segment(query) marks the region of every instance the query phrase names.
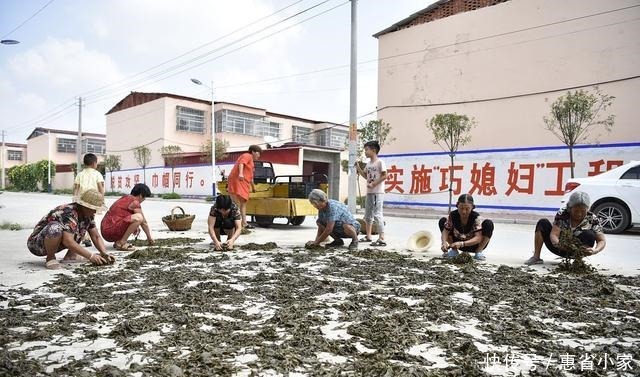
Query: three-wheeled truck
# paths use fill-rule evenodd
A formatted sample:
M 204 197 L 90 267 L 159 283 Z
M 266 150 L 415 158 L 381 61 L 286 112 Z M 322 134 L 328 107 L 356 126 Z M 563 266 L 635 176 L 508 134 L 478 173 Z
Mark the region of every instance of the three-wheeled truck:
M 275 218 L 287 218 L 289 224 L 297 226 L 302 224 L 306 216 L 316 216 L 318 211 L 308 200 L 309 193 L 314 189 L 320 189 L 328 193 L 328 179 L 326 175 L 322 174 L 298 175 L 287 175 L 275 176 L 272 163 L 263 161 L 255 161 L 254 182 L 256 187 L 255 192 L 251 193 L 247 206 L 247 215 L 252 216 L 255 222 L 262 227 L 271 227 Z M 218 191 L 223 194 L 228 194 L 226 181 L 217 182 Z

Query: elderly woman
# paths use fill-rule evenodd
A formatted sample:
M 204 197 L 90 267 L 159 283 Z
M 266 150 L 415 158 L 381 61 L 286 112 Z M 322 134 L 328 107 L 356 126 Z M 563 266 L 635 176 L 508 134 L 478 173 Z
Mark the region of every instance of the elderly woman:
M 105 246 L 96 227 L 94 220 L 95 212 L 104 210 L 104 199 L 101 193 L 94 189 L 88 189 L 73 203 L 61 205 L 52 210 L 37 223 L 32 233 L 27 240 L 27 246 L 30 252 L 37 256 L 46 256 L 45 267 L 49 269 L 58 269 L 62 267 L 54 255 L 58 252 L 66 249 L 68 250 L 63 260 L 68 261 L 77 261 L 81 255 L 95 265 L 100 265 L 115 261 L 115 258 L 107 254 Z M 79 244 L 83 239 L 86 233 L 88 233 L 99 254 L 88 251 Z
M 329 247 L 338 247 L 344 245 L 343 238 L 352 238 L 349 247 L 350 252 L 358 249 L 358 235 L 360 231 L 360 225 L 349 211 L 346 205 L 336 200 L 328 199 L 326 193 L 319 189 L 315 189 L 310 192 L 308 198 L 311 204 L 319 211 L 316 223 L 318 227 L 317 234 L 315 240 L 306 242 L 306 246 L 319 245 L 331 235 L 334 241 L 324 246 Z
M 583 251 L 586 256 L 594 255 L 603 250 L 606 245 L 605 237 L 600 221 L 597 216 L 588 211 L 590 204 L 590 199 L 587 193 L 576 191 L 569 198 L 566 207 L 559 210 L 556 215 L 553 224 L 547 219 L 540 219 L 537 223 L 535 230 L 534 245 L 534 255 L 525 262 L 526 265 L 542 264 L 543 260 L 540 258 L 543 242 L 552 253 L 564 258 L 572 258 L 568 250 L 564 250 L 560 244 L 560 235 L 562 231 L 570 230 L 573 235 L 584 247 Z
M 255 192 L 255 186 L 253 181 L 254 167 L 254 161 L 260 158 L 262 150 L 258 145 L 251 145 L 246 153 L 243 153 L 236 161 L 228 177 L 228 192 L 232 199 L 240 208 L 242 227 L 249 229 L 254 228 L 246 222 L 246 207 L 250 192 Z
M 216 197 L 215 204 L 211 207 L 208 219 L 208 231 L 211 238 L 215 250 L 223 250 L 221 239 L 221 234 L 226 234 L 227 238 L 227 249 L 232 250 L 235 242 L 241 234 L 241 217 L 240 212 L 237 206 L 228 195 L 220 195 Z
M 459 251 L 475 253 L 474 259 L 479 260 L 487 259 L 484 255 L 483 251 L 487 246 L 493 233 L 494 225 L 492 221 L 488 219 L 484 219 L 475 211 L 474 198 L 468 194 L 459 195 L 456 205 L 457 209 L 451 212 L 447 218 L 442 217 L 439 221 L 439 228 L 441 232 L 442 245 L 441 250 L 450 258 L 457 256 Z

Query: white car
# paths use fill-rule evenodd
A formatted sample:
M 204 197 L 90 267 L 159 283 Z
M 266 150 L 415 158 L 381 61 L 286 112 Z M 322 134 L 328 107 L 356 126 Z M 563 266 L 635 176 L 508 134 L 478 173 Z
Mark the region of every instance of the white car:
M 631 162 L 595 176 L 570 179 L 565 186 L 565 194 L 562 200 L 564 206 L 574 190 L 586 192 L 591 197 L 591 211 L 598 216 L 601 220 L 605 233 L 620 233 L 635 225 L 640 225 L 640 160 Z

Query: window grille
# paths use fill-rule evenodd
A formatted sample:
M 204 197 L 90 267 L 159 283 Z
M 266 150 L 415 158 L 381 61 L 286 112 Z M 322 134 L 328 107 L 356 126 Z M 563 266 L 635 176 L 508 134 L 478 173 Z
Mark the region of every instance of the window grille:
M 23 159 L 23 153 L 22 151 L 12 150 L 8 150 L 8 160 L 13 161 L 22 161 Z
M 292 140 L 295 142 L 303 144 L 311 144 L 311 138 L 313 134 L 313 130 L 312 128 L 297 126 L 292 126 Z
M 57 151 L 61 153 L 76 153 L 76 139 L 61 138 L 57 138 Z
M 176 130 L 181 131 L 191 132 L 198 133 L 204 133 L 204 111 L 185 107 L 181 106 L 176 106 Z

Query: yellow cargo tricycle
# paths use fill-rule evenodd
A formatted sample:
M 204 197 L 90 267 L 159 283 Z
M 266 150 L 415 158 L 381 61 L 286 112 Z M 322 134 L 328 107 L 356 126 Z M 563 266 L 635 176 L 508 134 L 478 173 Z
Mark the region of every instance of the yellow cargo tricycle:
M 260 227 L 271 227 L 275 218 L 286 218 L 289 224 L 297 226 L 302 224 L 306 216 L 315 216 L 318 212 L 307 199 L 312 189 L 320 189 L 326 193 L 328 192 L 328 177 L 323 174 L 299 175 L 289 175 L 275 176 L 272 163 L 263 161 L 255 161 L 254 180 L 256 188 L 255 192 L 251 193 L 247 206 L 247 212 Z M 226 180 L 217 183 L 218 191 L 222 194 L 228 194 Z

